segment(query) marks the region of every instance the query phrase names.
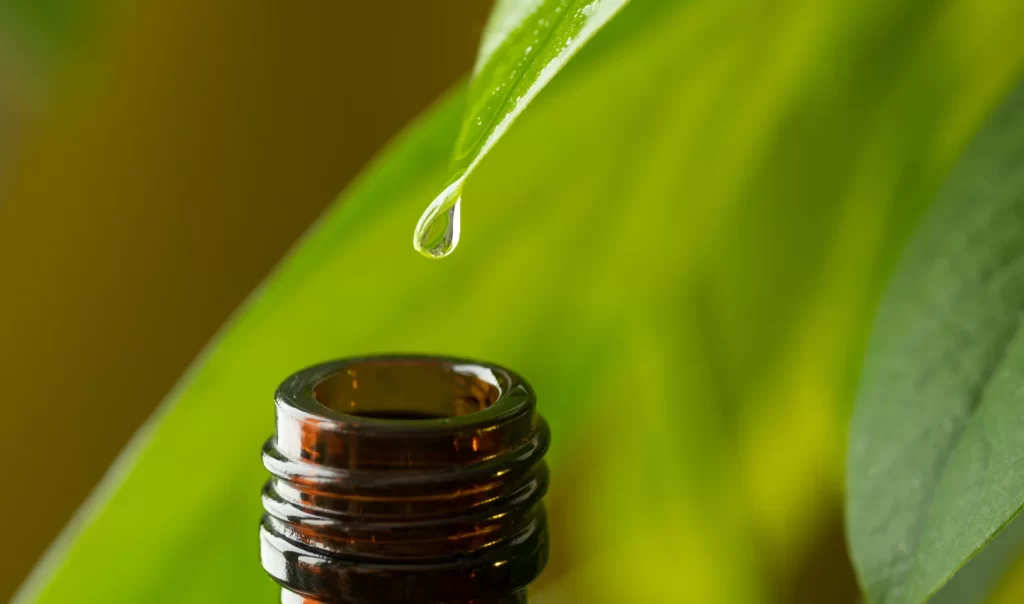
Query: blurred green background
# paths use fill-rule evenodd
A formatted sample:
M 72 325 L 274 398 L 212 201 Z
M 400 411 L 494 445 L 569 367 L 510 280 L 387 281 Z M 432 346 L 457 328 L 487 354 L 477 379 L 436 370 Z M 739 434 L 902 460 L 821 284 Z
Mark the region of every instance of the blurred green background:
M 842 536 L 842 469 L 846 424 L 872 310 L 902 243 L 972 134 L 1017 80 L 1024 58 L 1016 33 L 1021 10 L 1002 2 L 632 3 L 541 94 L 466 185 L 463 242 L 451 259 L 429 263 L 410 250 L 417 215 L 442 185 L 463 112 L 463 86 L 430 105 L 471 66 L 488 6 L 469 2 L 259 7 L 236 2 L 10 4 L 4 7 L 1 114 L 14 116 L 0 133 L 0 247 L 6 436 L 0 446 L 10 494 L 0 504 L 13 523 L 0 596 L 10 593 L 125 443 L 216 329 L 385 140 L 413 116 L 427 112 L 358 178 L 232 322 L 121 465 L 39 585 L 42 602 L 273 601 L 274 587 L 258 566 L 255 530 L 260 482 L 259 445 L 272 428 L 270 393 L 288 372 L 326 358 L 391 350 L 458 354 L 493 360 L 519 370 L 534 383 L 553 428 L 552 564 L 531 594 L 536 602 L 855 602 L 857 592 Z M 994 597 L 1013 602 L 1019 581 L 1012 572 Z
M 11 488 L 0 499 L 0 516 L 10 519 L 4 541 L 19 545 L 0 549 L 0 601 L 5 601 L 125 444 L 211 336 L 306 228 L 389 137 L 455 82 L 472 64 L 490 3 L 473 0 L 408 3 L 399 12 L 385 3 L 253 3 L 230 0 L 180 0 L 138 3 L 113 0 L 0 0 L 0 275 L 0 379 L 4 392 L 0 471 Z

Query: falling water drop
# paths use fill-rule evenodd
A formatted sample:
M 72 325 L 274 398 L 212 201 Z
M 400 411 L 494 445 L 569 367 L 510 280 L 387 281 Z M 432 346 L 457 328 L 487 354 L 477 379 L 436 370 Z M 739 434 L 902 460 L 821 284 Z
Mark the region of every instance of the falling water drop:
M 418 221 L 414 235 L 413 245 L 415 249 L 426 257 L 434 259 L 442 258 L 450 254 L 458 244 L 460 236 L 460 210 L 463 179 L 458 179 L 443 190 L 431 203 Z

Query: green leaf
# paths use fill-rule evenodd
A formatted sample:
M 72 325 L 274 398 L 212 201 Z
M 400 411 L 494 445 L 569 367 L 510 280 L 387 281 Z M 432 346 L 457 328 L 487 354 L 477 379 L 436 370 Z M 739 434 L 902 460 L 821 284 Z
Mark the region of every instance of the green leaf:
M 864 588 L 872 602 L 897 604 L 924 602 L 1006 525 L 1024 505 L 1024 469 L 1020 462 L 1024 446 L 1024 334 L 1020 320 L 1024 301 L 1024 88 L 1022 84 L 991 119 L 956 166 L 901 261 L 879 311 L 851 430 L 848 464 L 848 523 L 853 555 Z M 985 593 L 959 594 L 958 602 L 979 601 Z M 975 590 L 991 589 L 992 581 L 981 581 Z
M 460 233 L 460 204 L 465 180 L 535 97 L 582 47 L 626 4 L 629 0 L 498 0 L 485 30 L 471 84 L 466 111 L 452 157 L 448 182 L 420 218 L 414 236 L 414 247 L 429 258 L 446 257 L 458 244 Z
M 847 395 L 874 292 L 904 232 L 952 165 L 960 148 L 1023 64 L 1016 23 L 986 3 L 923 3 L 916 11 L 883 0 L 770 4 L 752 14 L 749 2 L 631 2 L 601 30 L 482 161 L 465 190 L 483 203 L 467 205 L 466 252 L 439 263 L 428 263 L 408 251 L 408 228 L 424 201 L 443 185 L 467 99 L 461 94 L 444 101 L 397 141 L 337 203 L 228 324 L 125 454 L 22 594 L 22 602 L 272 602 L 276 588 L 258 565 L 259 490 L 267 475 L 259 463 L 260 446 L 273 429 L 272 393 L 280 381 L 299 368 L 330 358 L 390 351 L 430 352 L 490 359 L 518 370 L 534 384 L 551 427 L 553 562 L 530 596 L 534 602 L 700 602 L 704 604 L 786 602 L 802 566 L 831 558 L 843 573 L 843 548 L 820 556 L 817 533 L 839 503 Z

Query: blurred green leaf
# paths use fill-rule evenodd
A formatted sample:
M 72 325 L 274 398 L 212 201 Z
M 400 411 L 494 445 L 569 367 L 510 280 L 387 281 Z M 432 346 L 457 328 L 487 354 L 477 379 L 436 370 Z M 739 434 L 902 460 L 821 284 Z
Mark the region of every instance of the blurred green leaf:
M 851 431 L 848 477 L 849 528 L 854 558 L 870 601 L 885 603 L 918 603 L 932 595 L 1014 517 L 1024 503 L 1024 471 L 1019 462 L 1024 446 L 1024 372 L 1024 333 L 1020 323 L 1024 293 L 1024 89 L 1022 85 L 991 119 L 952 172 L 935 205 L 911 243 L 892 282 L 879 313 Z M 956 601 L 979 601 L 985 593 L 971 593 Z
M 129 449 L 22 595 L 25 602 L 273 602 L 275 587 L 258 566 L 260 444 L 272 432 L 272 394 L 279 381 L 297 369 L 333 357 L 389 351 L 432 352 L 493 360 L 522 372 L 534 384 L 553 430 L 552 563 L 530 596 L 536 602 L 676 601 L 727 604 L 799 601 L 801 575 L 839 577 L 817 601 L 853 600 L 844 547 L 819 542 L 841 499 L 841 461 L 848 397 L 872 301 L 904 235 L 986 113 L 996 105 L 1024 61 L 1016 24 L 998 2 L 899 5 L 851 0 L 808 7 L 802 2 L 630 2 L 545 89 L 476 170 L 465 191 L 481 203 L 467 205 L 464 253 L 430 264 L 408 250 L 408 225 L 448 176 L 448 156 L 458 136 L 465 96 L 444 100 L 372 165 L 236 315 Z
M 453 153 L 448 182 L 421 217 L 414 236 L 414 247 L 429 257 L 439 257 L 448 254 L 457 245 L 459 236 L 459 205 L 465 180 L 483 158 L 536 96 L 597 31 L 626 4 L 629 0 L 498 0 L 484 32 L 476 67 L 473 74 L 466 110 Z
M 1010 569 L 992 592 L 987 601 L 988 604 L 1016 604 L 1024 600 L 1024 549 L 1018 549 L 1017 557 L 1007 557 L 1006 561 L 1010 563 Z M 1024 533 L 1024 524 L 1015 521 L 995 538 L 997 542 L 1004 539 L 1008 533 Z M 978 558 L 986 557 L 995 545 L 988 547 L 979 554 Z M 962 572 L 954 576 L 951 584 L 959 579 Z M 973 559 L 965 570 L 974 565 Z

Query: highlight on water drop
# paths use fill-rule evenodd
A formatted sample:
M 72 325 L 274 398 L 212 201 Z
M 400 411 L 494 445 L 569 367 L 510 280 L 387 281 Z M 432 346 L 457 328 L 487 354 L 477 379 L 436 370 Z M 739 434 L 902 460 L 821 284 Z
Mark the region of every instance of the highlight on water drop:
M 434 199 L 420 218 L 415 229 L 413 244 L 415 249 L 428 258 L 439 259 L 449 255 L 458 245 L 460 234 L 462 185 L 463 181 L 459 179 L 447 187 Z

